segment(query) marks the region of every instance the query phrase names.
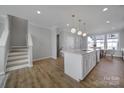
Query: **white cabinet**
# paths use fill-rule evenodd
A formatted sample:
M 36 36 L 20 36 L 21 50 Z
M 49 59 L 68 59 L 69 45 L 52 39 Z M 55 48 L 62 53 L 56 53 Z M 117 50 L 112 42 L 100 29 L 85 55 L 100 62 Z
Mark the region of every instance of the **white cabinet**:
M 83 80 L 86 76 L 93 68 L 96 64 L 96 51 L 87 52 L 85 53 L 81 51 L 81 52 L 76 53 L 78 52 L 63 52 L 64 54 L 64 73 L 68 75 L 78 81 Z
M 82 56 L 82 75 L 81 80 L 83 80 L 86 76 L 93 68 L 96 64 L 96 51 L 89 53 Z

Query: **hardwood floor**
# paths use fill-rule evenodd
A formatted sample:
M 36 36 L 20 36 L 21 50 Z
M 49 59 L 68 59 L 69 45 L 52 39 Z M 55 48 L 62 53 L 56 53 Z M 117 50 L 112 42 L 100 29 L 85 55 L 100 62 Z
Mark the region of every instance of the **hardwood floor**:
M 26 68 L 17 70 L 10 72 L 10 74 L 6 83 L 6 86 L 4 87 L 17 87 L 22 88 L 20 87 L 28 88 L 26 87 L 33 88 L 31 87 L 36 88 L 71 88 L 75 87 L 74 88 L 78 87 L 81 88 L 97 88 L 101 87 L 105 88 L 112 87 L 124 87 L 124 63 L 121 59 L 117 58 L 112 59 L 109 57 L 107 58 L 101 59 L 101 62 L 97 64 L 95 68 L 91 71 L 85 79 L 79 82 L 78 82 L 74 80 L 68 76 L 64 74 L 64 72 L 63 67 L 64 69 L 63 59 L 61 58 L 57 59 L 59 60 L 47 59 L 43 60 L 35 62 L 34 61 L 34 66 L 31 68 Z

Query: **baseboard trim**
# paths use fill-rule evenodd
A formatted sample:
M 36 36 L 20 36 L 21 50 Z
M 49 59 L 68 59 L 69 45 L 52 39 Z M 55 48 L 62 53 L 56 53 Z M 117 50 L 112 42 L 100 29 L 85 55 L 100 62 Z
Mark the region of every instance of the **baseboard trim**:
M 33 59 L 33 62 L 42 60 L 50 58 L 52 58 L 50 55 L 49 57 L 45 57 L 41 58 Z
M 29 64 L 28 67 L 33 67 L 33 64 Z

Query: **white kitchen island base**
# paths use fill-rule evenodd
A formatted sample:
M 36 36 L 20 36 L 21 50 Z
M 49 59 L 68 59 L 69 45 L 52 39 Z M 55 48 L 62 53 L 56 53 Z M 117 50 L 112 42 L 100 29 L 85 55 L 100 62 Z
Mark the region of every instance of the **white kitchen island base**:
M 90 71 L 95 67 L 96 63 L 96 51 L 93 50 L 89 51 L 76 50 L 72 50 L 70 51 L 63 51 L 64 55 L 64 73 L 68 75 L 74 79 L 78 81 L 83 80 Z

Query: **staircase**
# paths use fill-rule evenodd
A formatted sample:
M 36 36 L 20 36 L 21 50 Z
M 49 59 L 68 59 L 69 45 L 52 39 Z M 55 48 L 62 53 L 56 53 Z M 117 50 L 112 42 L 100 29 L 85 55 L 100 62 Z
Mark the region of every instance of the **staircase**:
M 7 71 L 15 70 L 18 69 L 26 67 L 27 67 L 29 66 L 28 62 L 29 64 L 28 52 L 28 48 L 25 46 L 15 46 L 11 48 L 8 56 L 7 67 Z

